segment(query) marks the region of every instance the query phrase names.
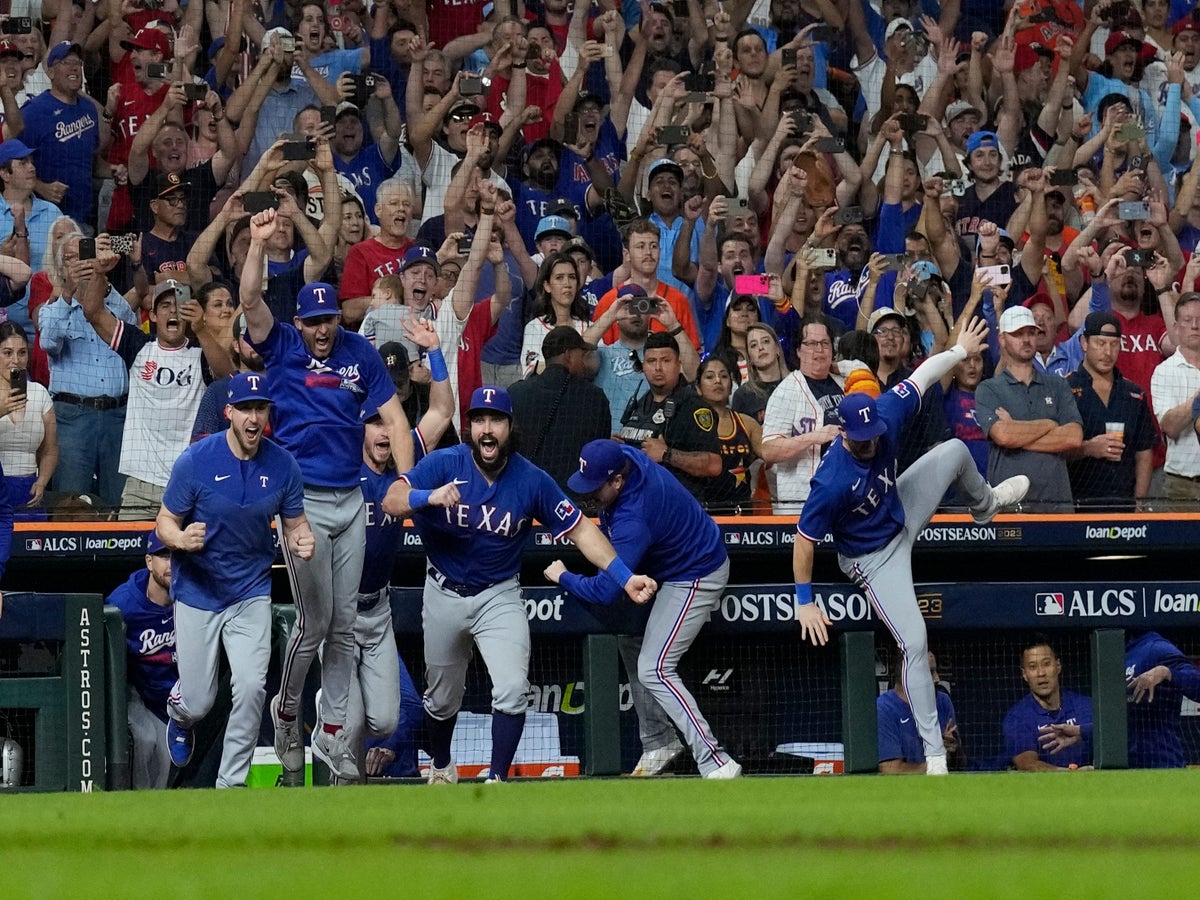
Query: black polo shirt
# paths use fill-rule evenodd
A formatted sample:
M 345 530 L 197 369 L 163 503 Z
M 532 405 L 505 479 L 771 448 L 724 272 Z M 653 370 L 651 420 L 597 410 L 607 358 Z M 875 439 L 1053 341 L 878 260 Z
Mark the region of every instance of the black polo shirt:
M 1114 370 L 1114 381 L 1107 407 L 1094 390 L 1092 375 L 1082 366 L 1066 378 L 1081 417 L 1084 441 L 1105 433 L 1107 422 L 1123 422 L 1125 448 L 1120 459 L 1116 461 L 1086 457 L 1068 463 L 1068 471 L 1074 500 L 1118 499 L 1131 502 L 1134 497 L 1136 475 L 1135 458 L 1137 452 L 1152 449 L 1158 441 L 1145 391 L 1137 385 L 1121 376 L 1118 370 Z

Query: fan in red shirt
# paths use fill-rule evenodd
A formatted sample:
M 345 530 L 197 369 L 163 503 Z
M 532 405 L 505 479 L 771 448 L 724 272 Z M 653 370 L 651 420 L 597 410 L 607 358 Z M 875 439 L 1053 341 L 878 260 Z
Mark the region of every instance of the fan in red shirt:
M 530 143 L 548 136 L 553 113 L 563 88 L 563 72 L 558 62 L 553 36 L 544 24 L 529 26 L 527 41 L 528 47 L 525 66 L 526 90 L 526 107 L 537 106 L 543 114 L 538 122 L 527 124 L 523 127 L 524 142 Z M 505 68 L 506 75 L 498 72 L 494 75 L 487 97 L 488 111 L 499 121 L 501 117 L 514 68 L 521 68 L 521 62 Z M 516 41 L 516 60 L 521 60 L 527 43 L 523 38 Z
M 376 236 L 353 245 L 348 252 L 339 289 L 339 301 L 343 321 L 347 326 L 357 328 L 370 304 L 372 288 L 379 277 L 398 273 L 405 253 L 415 242 L 406 234 L 412 217 L 413 199 L 407 186 L 386 180 L 377 190 L 375 212 L 381 228 Z

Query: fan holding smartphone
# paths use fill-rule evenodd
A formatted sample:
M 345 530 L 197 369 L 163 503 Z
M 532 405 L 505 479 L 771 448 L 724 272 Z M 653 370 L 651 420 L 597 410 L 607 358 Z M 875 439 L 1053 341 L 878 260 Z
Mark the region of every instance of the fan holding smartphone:
M 3 468 L 7 498 L 12 506 L 15 519 L 23 521 L 44 521 L 47 517 L 41 505 L 45 489 L 57 465 L 58 450 L 53 402 L 44 386 L 28 379 L 29 346 L 24 330 L 14 322 L 0 323 L 0 419 L 4 426 L 0 430 L 0 464 Z

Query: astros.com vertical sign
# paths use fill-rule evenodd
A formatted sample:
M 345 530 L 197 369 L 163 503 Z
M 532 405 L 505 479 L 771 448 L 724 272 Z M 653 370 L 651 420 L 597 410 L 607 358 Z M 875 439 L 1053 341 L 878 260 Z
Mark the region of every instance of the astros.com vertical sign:
M 105 786 L 105 712 L 107 708 L 105 689 L 105 630 L 101 597 L 92 595 L 67 596 L 65 607 L 65 657 L 63 671 L 66 679 L 67 717 L 67 789 L 90 793 L 98 783 L 101 789 Z

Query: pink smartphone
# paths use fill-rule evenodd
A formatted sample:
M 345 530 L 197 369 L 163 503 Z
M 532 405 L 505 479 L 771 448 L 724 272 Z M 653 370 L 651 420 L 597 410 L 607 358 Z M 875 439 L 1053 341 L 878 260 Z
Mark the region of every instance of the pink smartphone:
M 759 295 L 765 295 L 769 293 L 770 287 L 770 278 L 765 275 L 737 275 L 734 279 L 734 292 L 738 294 Z

